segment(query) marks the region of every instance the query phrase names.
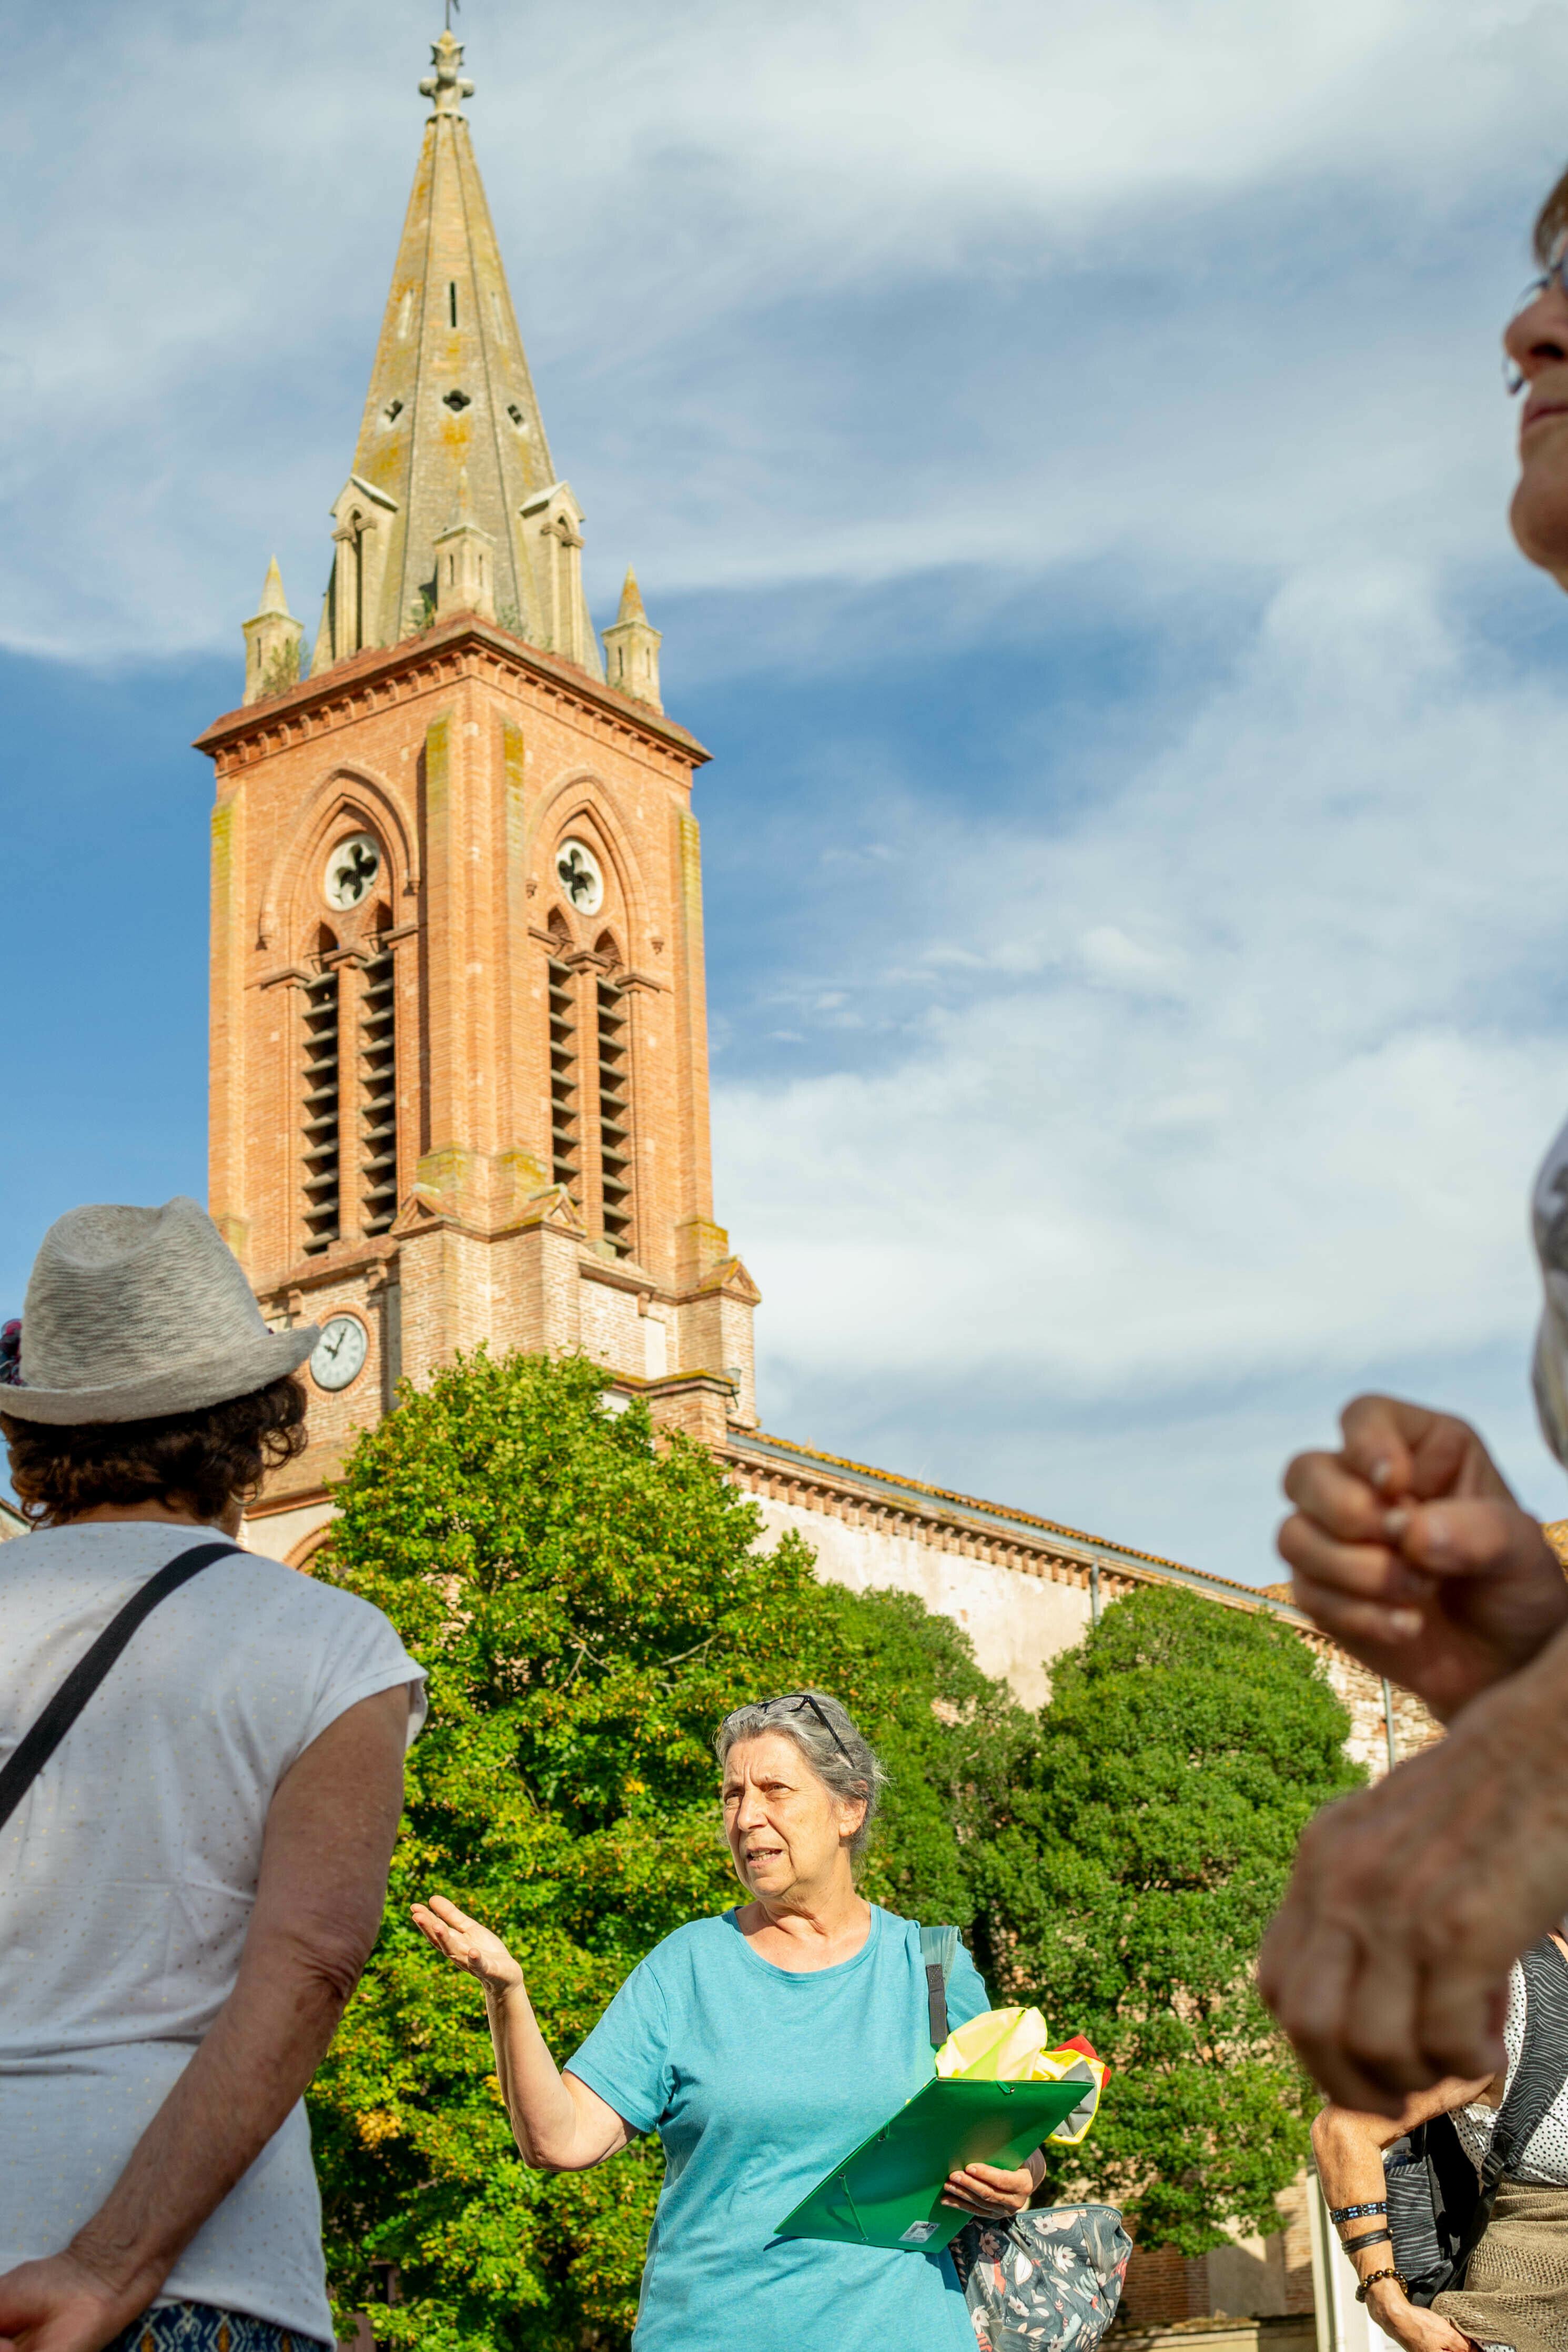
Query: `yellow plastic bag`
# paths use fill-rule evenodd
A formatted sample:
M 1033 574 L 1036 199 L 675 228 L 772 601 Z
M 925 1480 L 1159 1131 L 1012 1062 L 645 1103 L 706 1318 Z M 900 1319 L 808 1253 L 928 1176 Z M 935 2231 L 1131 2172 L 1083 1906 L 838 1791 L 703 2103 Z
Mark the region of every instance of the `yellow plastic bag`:
M 1036 2008 L 1014 2006 L 983 2013 L 954 2030 L 936 2055 L 936 2077 L 1011 2081 L 1036 2080 L 1083 2082 L 1084 2097 L 1049 2137 L 1053 2144 L 1076 2145 L 1082 2141 L 1092 2125 L 1110 2068 L 1081 2036 L 1061 2046 L 1048 2047 L 1049 2031 L 1041 2014 Z

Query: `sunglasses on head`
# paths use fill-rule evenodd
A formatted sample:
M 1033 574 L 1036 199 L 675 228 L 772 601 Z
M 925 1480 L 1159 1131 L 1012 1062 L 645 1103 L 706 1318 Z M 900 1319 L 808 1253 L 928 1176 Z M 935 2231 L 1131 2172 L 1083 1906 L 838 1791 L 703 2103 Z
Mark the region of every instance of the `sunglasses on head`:
M 808 1692 L 795 1692 L 779 1696 L 758 1704 L 756 1711 L 763 1716 L 775 1709 L 784 1709 L 792 1714 L 799 1714 L 809 1708 L 818 1718 L 852 1769 L 856 1769 L 853 1759 L 820 1703 Z

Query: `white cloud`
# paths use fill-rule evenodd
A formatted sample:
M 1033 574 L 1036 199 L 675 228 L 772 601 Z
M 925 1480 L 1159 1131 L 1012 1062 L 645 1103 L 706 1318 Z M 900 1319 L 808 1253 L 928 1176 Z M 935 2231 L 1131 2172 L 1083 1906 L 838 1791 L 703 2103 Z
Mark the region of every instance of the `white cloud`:
M 612 0 L 591 17 L 534 23 L 495 11 L 471 36 L 475 131 L 561 463 L 591 497 L 590 555 L 608 583 L 629 542 L 665 587 L 817 577 L 867 582 L 947 564 L 1036 568 L 1112 554 L 1158 591 L 1216 562 L 1274 568 L 1355 538 L 1469 547 L 1500 498 L 1507 451 L 1488 347 L 1517 265 L 1499 242 L 1500 203 L 1517 225 L 1557 157 L 1568 26 L 1552 12 L 1435 0 L 1260 9 L 1250 0 L 827 1 L 781 16 L 710 0 L 654 15 Z M 325 505 L 342 476 L 417 145 L 427 9 L 409 0 L 331 0 L 281 42 L 271 16 L 190 5 L 156 17 L 115 3 L 19 27 L 13 70 L 51 100 L 14 119 L 0 153 L 0 194 L 18 231 L 0 260 L 0 369 L 18 427 L 0 478 L 13 559 L 0 589 L 0 643 L 90 657 L 228 643 L 276 547 L 298 610 L 311 612 L 327 563 Z
M 1494 357 L 1533 201 L 1567 151 L 1568 16 L 1516 0 L 810 0 L 786 13 L 698 0 L 659 12 L 612 0 L 590 15 L 489 10 L 468 31 L 475 134 L 559 459 L 589 506 L 589 556 L 604 593 L 631 552 L 650 596 L 722 588 L 749 615 L 783 583 L 818 583 L 778 621 L 723 640 L 726 662 L 873 673 L 894 582 L 917 642 L 993 650 L 1032 596 L 1054 587 L 1181 650 L 1197 630 L 1220 682 L 1141 687 L 1154 710 L 1105 709 L 1071 820 L 998 814 L 977 774 L 896 836 L 897 776 L 855 780 L 889 819 L 853 856 L 860 905 L 802 984 L 769 992 L 763 1033 L 800 1042 L 799 1080 L 718 1091 L 719 1208 L 764 1284 L 769 1416 L 834 1444 L 846 1429 L 789 1417 L 863 1394 L 914 1471 L 951 1478 L 956 1451 L 1021 1501 L 1261 1572 L 1270 1466 L 1301 1398 L 1398 1363 L 1490 1381 L 1530 1321 L 1523 1186 L 1568 1092 L 1561 964 L 1564 691 L 1496 657 L 1451 615 L 1501 593 L 1510 429 Z M 87 0 L 14 30 L 12 77 L 41 100 L 12 110 L 0 149 L 0 383 L 10 418 L 0 645 L 93 661 L 230 645 L 276 550 L 298 612 L 312 614 L 419 137 L 427 0 L 329 0 L 280 37 L 277 13 L 181 0 L 157 14 Z M 714 659 L 668 633 L 668 679 Z M 1036 1462 L 1028 1416 L 1069 1435 Z
M 872 1073 L 826 1070 L 766 1089 L 729 1081 L 720 1090 L 716 1146 L 722 1208 L 767 1295 L 758 1327 L 776 1394 L 809 1412 L 813 1382 L 887 1393 L 949 1391 L 957 1422 L 1000 1381 L 1035 1400 L 1045 1429 L 1093 1400 L 1115 1426 L 1191 1412 L 1193 1399 L 1239 1383 L 1279 1391 L 1312 1374 L 1328 1398 L 1392 1360 L 1432 1367 L 1513 1349 L 1521 1399 L 1533 1294 L 1524 1211 L 1531 1171 L 1568 1105 L 1568 1053 L 1557 982 L 1567 936 L 1568 811 L 1561 780 L 1568 689 L 1523 682 L 1440 616 L 1422 575 L 1390 565 L 1336 581 L 1304 574 L 1281 588 L 1233 671 L 1171 741 L 1071 826 L 954 828 L 922 861 L 939 887 L 900 907 L 900 929 L 925 925 L 929 1005 L 915 1034 L 892 1043 Z M 1266 1488 L 1238 1496 L 1235 1464 L 1221 1446 L 1213 1457 L 1205 1539 L 1256 1558 L 1272 1505 Z M 879 975 L 850 949 L 826 978 L 877 1011 Z M 981 963 L 954 958 L 945 929 L 957 909 Z M 985 1438 L 967 1424 L 954 1454 L 985 1458 Z

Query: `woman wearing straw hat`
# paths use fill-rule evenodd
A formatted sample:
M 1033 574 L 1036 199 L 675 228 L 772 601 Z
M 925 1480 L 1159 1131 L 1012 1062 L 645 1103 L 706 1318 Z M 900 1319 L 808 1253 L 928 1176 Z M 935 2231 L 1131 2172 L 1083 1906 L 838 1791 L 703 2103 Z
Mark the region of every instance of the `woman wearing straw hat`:
M 378 1610 L 235 1545 L 244 1499 L 304 1444 L 304 1397 L 294 1374 L 318 1337 L 313 1328 L 270 1332 L 218 1231 L 193 1201 L 177 1199 L 158 1209 L 102 1205 L 71 1211 L 47 1234 L 28 1286 L 18 1349 L 0 1369 L 0 1418 L 16 1493 L 36 1532 L 0 1552 L 0 2352 L 299 2352 L 332 2338 L 303 2091 L 327 2047 L 379 1928 L 407 1745 L 423 1718 L 423 1673 Z

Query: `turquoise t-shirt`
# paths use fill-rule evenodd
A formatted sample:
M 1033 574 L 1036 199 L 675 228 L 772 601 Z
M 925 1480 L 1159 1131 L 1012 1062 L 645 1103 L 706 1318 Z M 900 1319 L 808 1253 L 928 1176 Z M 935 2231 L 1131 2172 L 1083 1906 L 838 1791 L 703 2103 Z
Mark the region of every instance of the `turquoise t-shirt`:
M 787 1971 L 757 1954 L 730 1913 L 688 1924 L 664 1939 L 632 1971 L 568 2067 L 639 2132 L 659 2131 L 666 2170 L 644 2265 L 634 2352 L 966 2352 L 975 2341 L 949 2256 L 776 2238 L 775 2227 L 821 2177 L 934 2075 L 918 1926 L 873 1906 L 867 1942 L 849 1961 L 820 1970 Z M 956 2026 L 989 2007 L 983 1981 L 960 1944 L 948 1987 L 949 2017 Z

